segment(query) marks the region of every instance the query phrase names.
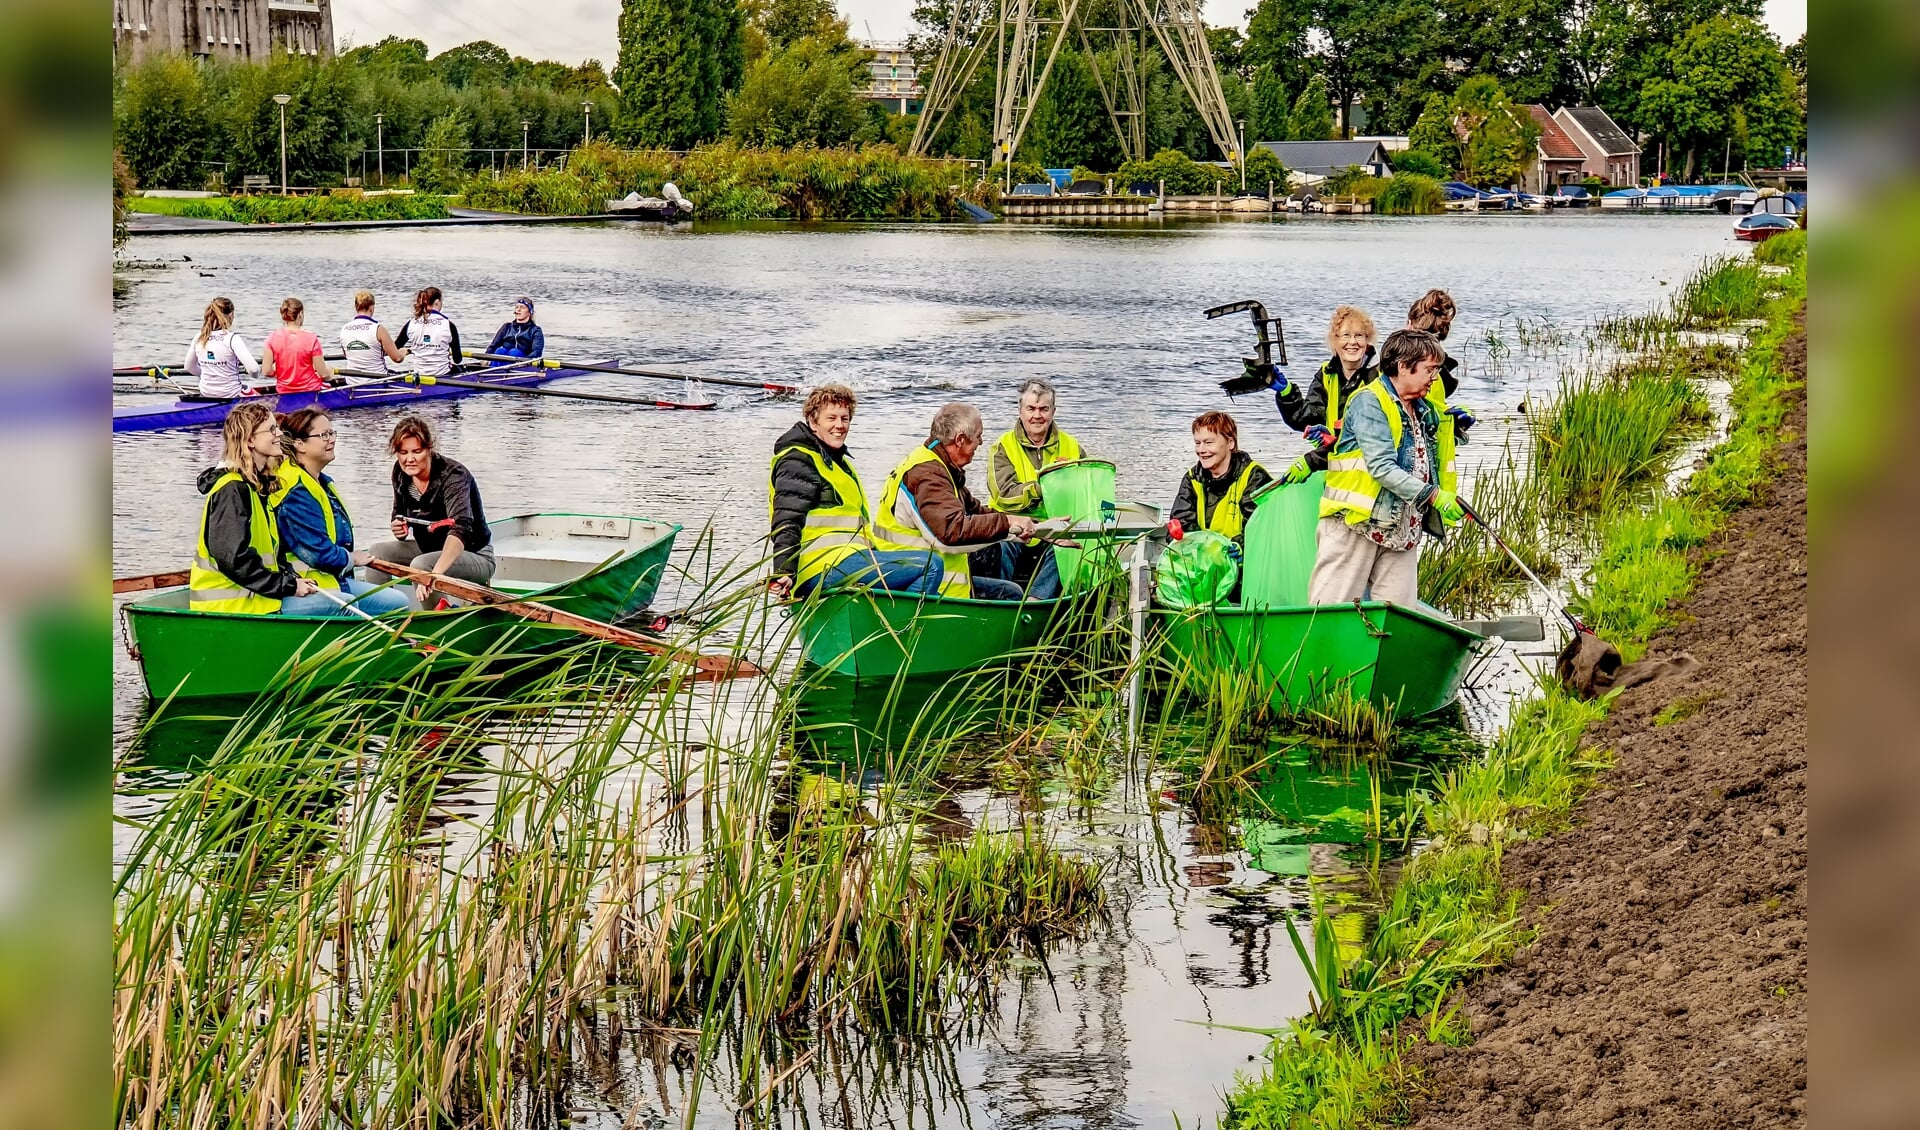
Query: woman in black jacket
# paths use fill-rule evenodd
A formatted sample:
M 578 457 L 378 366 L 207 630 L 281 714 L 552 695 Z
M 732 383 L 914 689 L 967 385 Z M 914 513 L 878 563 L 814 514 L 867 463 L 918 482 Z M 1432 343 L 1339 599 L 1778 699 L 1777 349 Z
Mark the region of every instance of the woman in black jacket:
M 478 486 L 466 467 L 434 450 L 431 429 L 425 420 L 409 414 L 396 423 L 389 445 L 395 459 L 393 474 L 394 498 L 390 528 L 395 540 L 374 544 L 369 551 L 377 559 L 480 584 L 489 584 L 497 567 Z M 423 588 L 417 595 L 424 601 L 426 594 Z
M 1275 391 L 1275 401 L 1286 424 L 1302 432 L 1312 446 L 1289 470 L 1287 479 L 1294 482 L 1326 467 L 1326 457 L 1335 441 L 1342 414 L 1351 395 L 1378 376 L 1374 348 L 1378 336 L 1374 321 L 1364 310 L 1344 304 L 1335 310 L 1325 339 L 1332 355 L 1303 386 L 1288 383 Z

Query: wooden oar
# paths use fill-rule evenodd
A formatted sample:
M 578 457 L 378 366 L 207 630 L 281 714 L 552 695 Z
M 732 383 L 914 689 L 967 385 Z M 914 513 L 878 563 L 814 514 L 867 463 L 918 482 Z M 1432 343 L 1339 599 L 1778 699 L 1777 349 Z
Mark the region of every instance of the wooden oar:
M 154 590 L 184 586 L 189 583 L 189 572 L 185 570 L 177 570 L 113 579 L 113 594 Z
M 319 593 L 351 614 L 376 626 L 394 636 L 396 640 L 412 644 L 416 651 L 425 655 L 432 655 L 440 650 L 439 646 L 423 639 L 411 639 L 400 627 L 379 618 L 361 608 L 350 599 L 336 590 L 320 587 L 316 587 Z
M 443 377 L 409 374 L 404 378 L 407 382 L 425 385 L 443 385 L 460 388 L 490 391 L 515 392 L 543 396 L 644 406 L 665 409 L 710 410 L 718 406 L 712 402 L 685 402 L 627 397 L 603 394 L 572 392 L 524 386 L 461 380 Z
M 473 583 L 380 560 L 372 560 L 368 567 L 395 577 L 414 581 L 433 591 L 505 612 L 532 621 L 579 632 L 591 637 L 626 646 L 695 667 L 697 681 L 712 681 L 761 675 L 765 672 L 749 661 L 728 656 L 695 653 L 655 641 L 635 632 Z
M 482 359 L 506 362 L 517 361 L 551 369 L 564 368 L 592 372 L 719 385 L 754 389 L 788 395 L 799 393 L 803 389 L 795 385 L 746 379 L 689 375 L 665 371 L 629 367 L 593 362 L 571 362 L 544 358 L 531 361 L 500 355 L 483 353 L 473 355 Z

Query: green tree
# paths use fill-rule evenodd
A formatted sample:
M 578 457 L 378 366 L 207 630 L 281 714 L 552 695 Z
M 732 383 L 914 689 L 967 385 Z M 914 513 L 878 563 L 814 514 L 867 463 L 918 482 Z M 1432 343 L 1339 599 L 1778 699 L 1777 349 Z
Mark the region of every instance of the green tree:
M 1743 16 L 1719 16 L 1691 27 L 1669 53 L 1667 74 L 1648 80 L 1642 95 L 1642 118 L 1667 144 L 1685 176 L 1692 177 L 1703 161 L 1716 165 L 1730 153 L 1744 163 L 1751 158 L 1766 166 L 1777 163 L 1800 136 L 1801 125 L 1792 76 L 1777 40 L 1756 20 Z
M 1270 185 L 1276 195 L 1285 194 L 1287 187 L 1287 171 L 1282 161 L 1270 149 L 1257 145 L 1251 145 L 1246 165 L 1246 181 L 1250 190 L 1265 193 Z
M 168 55 L 149 60 L 117 75 L 114 103 L 114 140 L 138 182 L 152 187 L 201 188 L 211 170 L 206 166 L 222 158 L 213 144 L 215 130 L 200 70 L 185 58 Z
M 412 169 L 412 179 L 416 187 L 423 191 L 450 194 L 458 192 L 468 179 L 467 148 L 469 143 L 466 123 L 457 114 L 445 114 L 435 119 L 427 130 L 422 142 L 423 153 Z
M 853 92 L 856 79 L 864 65 L 858 52 L 836 49 L 836 45 L 807 35 L 754 61 L 730 104 L 729 133 L 740 143 L 759 146 L 840 145 L 849 142 L 866 117 Z
M 1086 167 L 1110 169 L 1118 165 L 1119 151 L 1114 132 L 1088 65 L 1081 53 L 1062 51 L 1055 64 L 1018 155 L 1048 167 Z
M 1288 136 L 1288 118 L 1289 104 L 1286 88 L 1278 75 L 1264 71 L 1256 77 L 1252 85 L 1252 105 L 1248 124 L 1250 132 L 1249 142 L 1286 140 Z
M 1335 125 L 1328 84 L 1321 76 L 1314 76 L 1295 102 L 1287 118 L 1287 139 L 1297 141 L 1327 140 L 1332 137 Z
M 1437 181 L 1448 179 L 1450 171 L 1447 165 L 1432 154 L 1420 149 L 1409 149 L 1391 155 L 1391 164 L 1395 175 L 1411 174 L 1425 176 Z
M 1410 148 L 1428 154 L 1446 169 L 1457 168 L 1460 162 L 1460 139 L 1455 129 L 1453 108 L 1446 97 L 1436 93 L 1428 97 L 1420 114 L 1409 133 Z
M 651 147 L 687 148 L 718 135 L 725 123 L 724 98 L 739 85 L 745 68 L 744 15 L 735 0 L 623 0 L 619 25 L 620 55 L 613 81 L 621 92 L 619 134 L 631 142 Z
M 487 41 L 475 41 L 448 50 L 432 58 L 430 66 L 447 86 L 462 89 L 472 86 L 502 86 L 515 77 L 515 57 L 502 47 Z
M 807 37 L 812 37 L 830 44 L 846 39 L 847 25 L 839 16 L 833 0 L 768 0 L 750 17 L 749 22 L 760 29 L 773 48 L 785 47 Z
M 1309 0 L 1259 0 L 1257 6 L 1247 12 L 1247 34 L 1242 56 L 1257 93 L 1263 76 L 1276 80 L 1281 90 L 1302 89 L 1312 72 L 1308 34 L 1311 21 Z M 1274 133 L 1267 138 L 1278 139 L 1280 134 Z
M 1536 145 L 1540 131 L 1529 115 L 1511 102 L 1497 79 L 1483 75 L 1467 79 L 1457 91 L 1452 104 L 1454 129 L 1462 138 L 1459 165 L 1462 179 L 1479 187 L 1508 186 L 1518 182 Z

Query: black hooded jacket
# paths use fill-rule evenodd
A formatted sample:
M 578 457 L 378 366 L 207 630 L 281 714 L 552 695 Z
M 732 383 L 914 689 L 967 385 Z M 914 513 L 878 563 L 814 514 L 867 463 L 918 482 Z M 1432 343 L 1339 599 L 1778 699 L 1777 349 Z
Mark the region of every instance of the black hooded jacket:
M 803 419 L 781 435 L 774 446 L 774 452 L 786 452 L 775 461 L 771 471 L 772 495 L 771 538 L 773 555 L 772 574 L 777 577 L 795 576 L 802 528 L 808 513 L 818 507 L 843 504 L 836 489 L 821 476 L 812 460 L 802 452 L 788 449 L 799 447 L 818 453 L 828 463 L 840 466 L 857 477 L 847 448 L 832 448 L 818 438 Z
M 1344 406 L 1356 391 L 1379 376 L 1375 351 L 1370 347 L 1359 370 L 1351 377 L 1345 376 L 1338 356 L 1331 358 L 1305 382 L 1290 383 L 1285 393 L 1275 392 L 1276 404 L 1285 422 L 1298 432 L 1314 425 L 1333 427 L 1328 417 L 1324 380 L 1329 373 L 1338 375 L 1341 401 Z
M 1180 521 L 1188 532 L 1200 529 L 1198 504 L 1192 484 L 1196 478 L 1202 482 L 1209 513 L 1214 512 L 1233 484 L 1254 459 L 1244 451 L 1236 450 L 1232 455 L 1225 473 L 1217 479 L 1210 477 L 1197 462 L 1183 477 L 1169 518 Z M 1272 479 L 1264 467 L 1255 465 L 1241 502 L 1243 518 L 1250 516 L 1254 509 L 1251 496 Z
M 233 582 L 259 595 L 275 599 L 287 599 L 295 594 L 298 578 L 282 554 L 278 560 L 265 562 L 251 544 L 251 487 L 243 478 L 213 491 L 207 503 L 204 536 L 211 557 L 220 572 Z M 228 470 L 216 465 L 203 470 L 196 481 L 199 492 L 205 495 Z M 259 501 L 266 508 L 266 498 L 263 494 Z

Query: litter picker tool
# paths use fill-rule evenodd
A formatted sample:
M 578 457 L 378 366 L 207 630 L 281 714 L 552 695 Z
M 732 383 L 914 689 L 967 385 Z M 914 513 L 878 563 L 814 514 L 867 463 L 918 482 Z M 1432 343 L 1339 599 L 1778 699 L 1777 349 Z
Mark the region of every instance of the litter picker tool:
M 1608 684 L 1625 660 L 1616 646 L 1602 639 L 1564 604 L 1557 600 L 1554 594 L 1526 564 L 1497 531 L 1463 499 L 1457 499 L 1464 513 L 1488 534 L 1574 630 L 1573 637 L 1559 655 L 1556 671 L 1559 677 L 1581 693 L 1589 695 Z
M 1281 318 L 1269 316 L 1263 304 L 1256 300 L 1241 300 L 1209 308 L 1203 313 L 1209 319 L 1247 311 L 1253 322 L 1256 335 L 1256 355 L 1244 359 L 1247 373 L 1220 383 L 1220 387 L 1231 396 L 1264 391 L 1271 386 L 1271 379 L 1288 361 L 1284 338 L 1284 329 Z

